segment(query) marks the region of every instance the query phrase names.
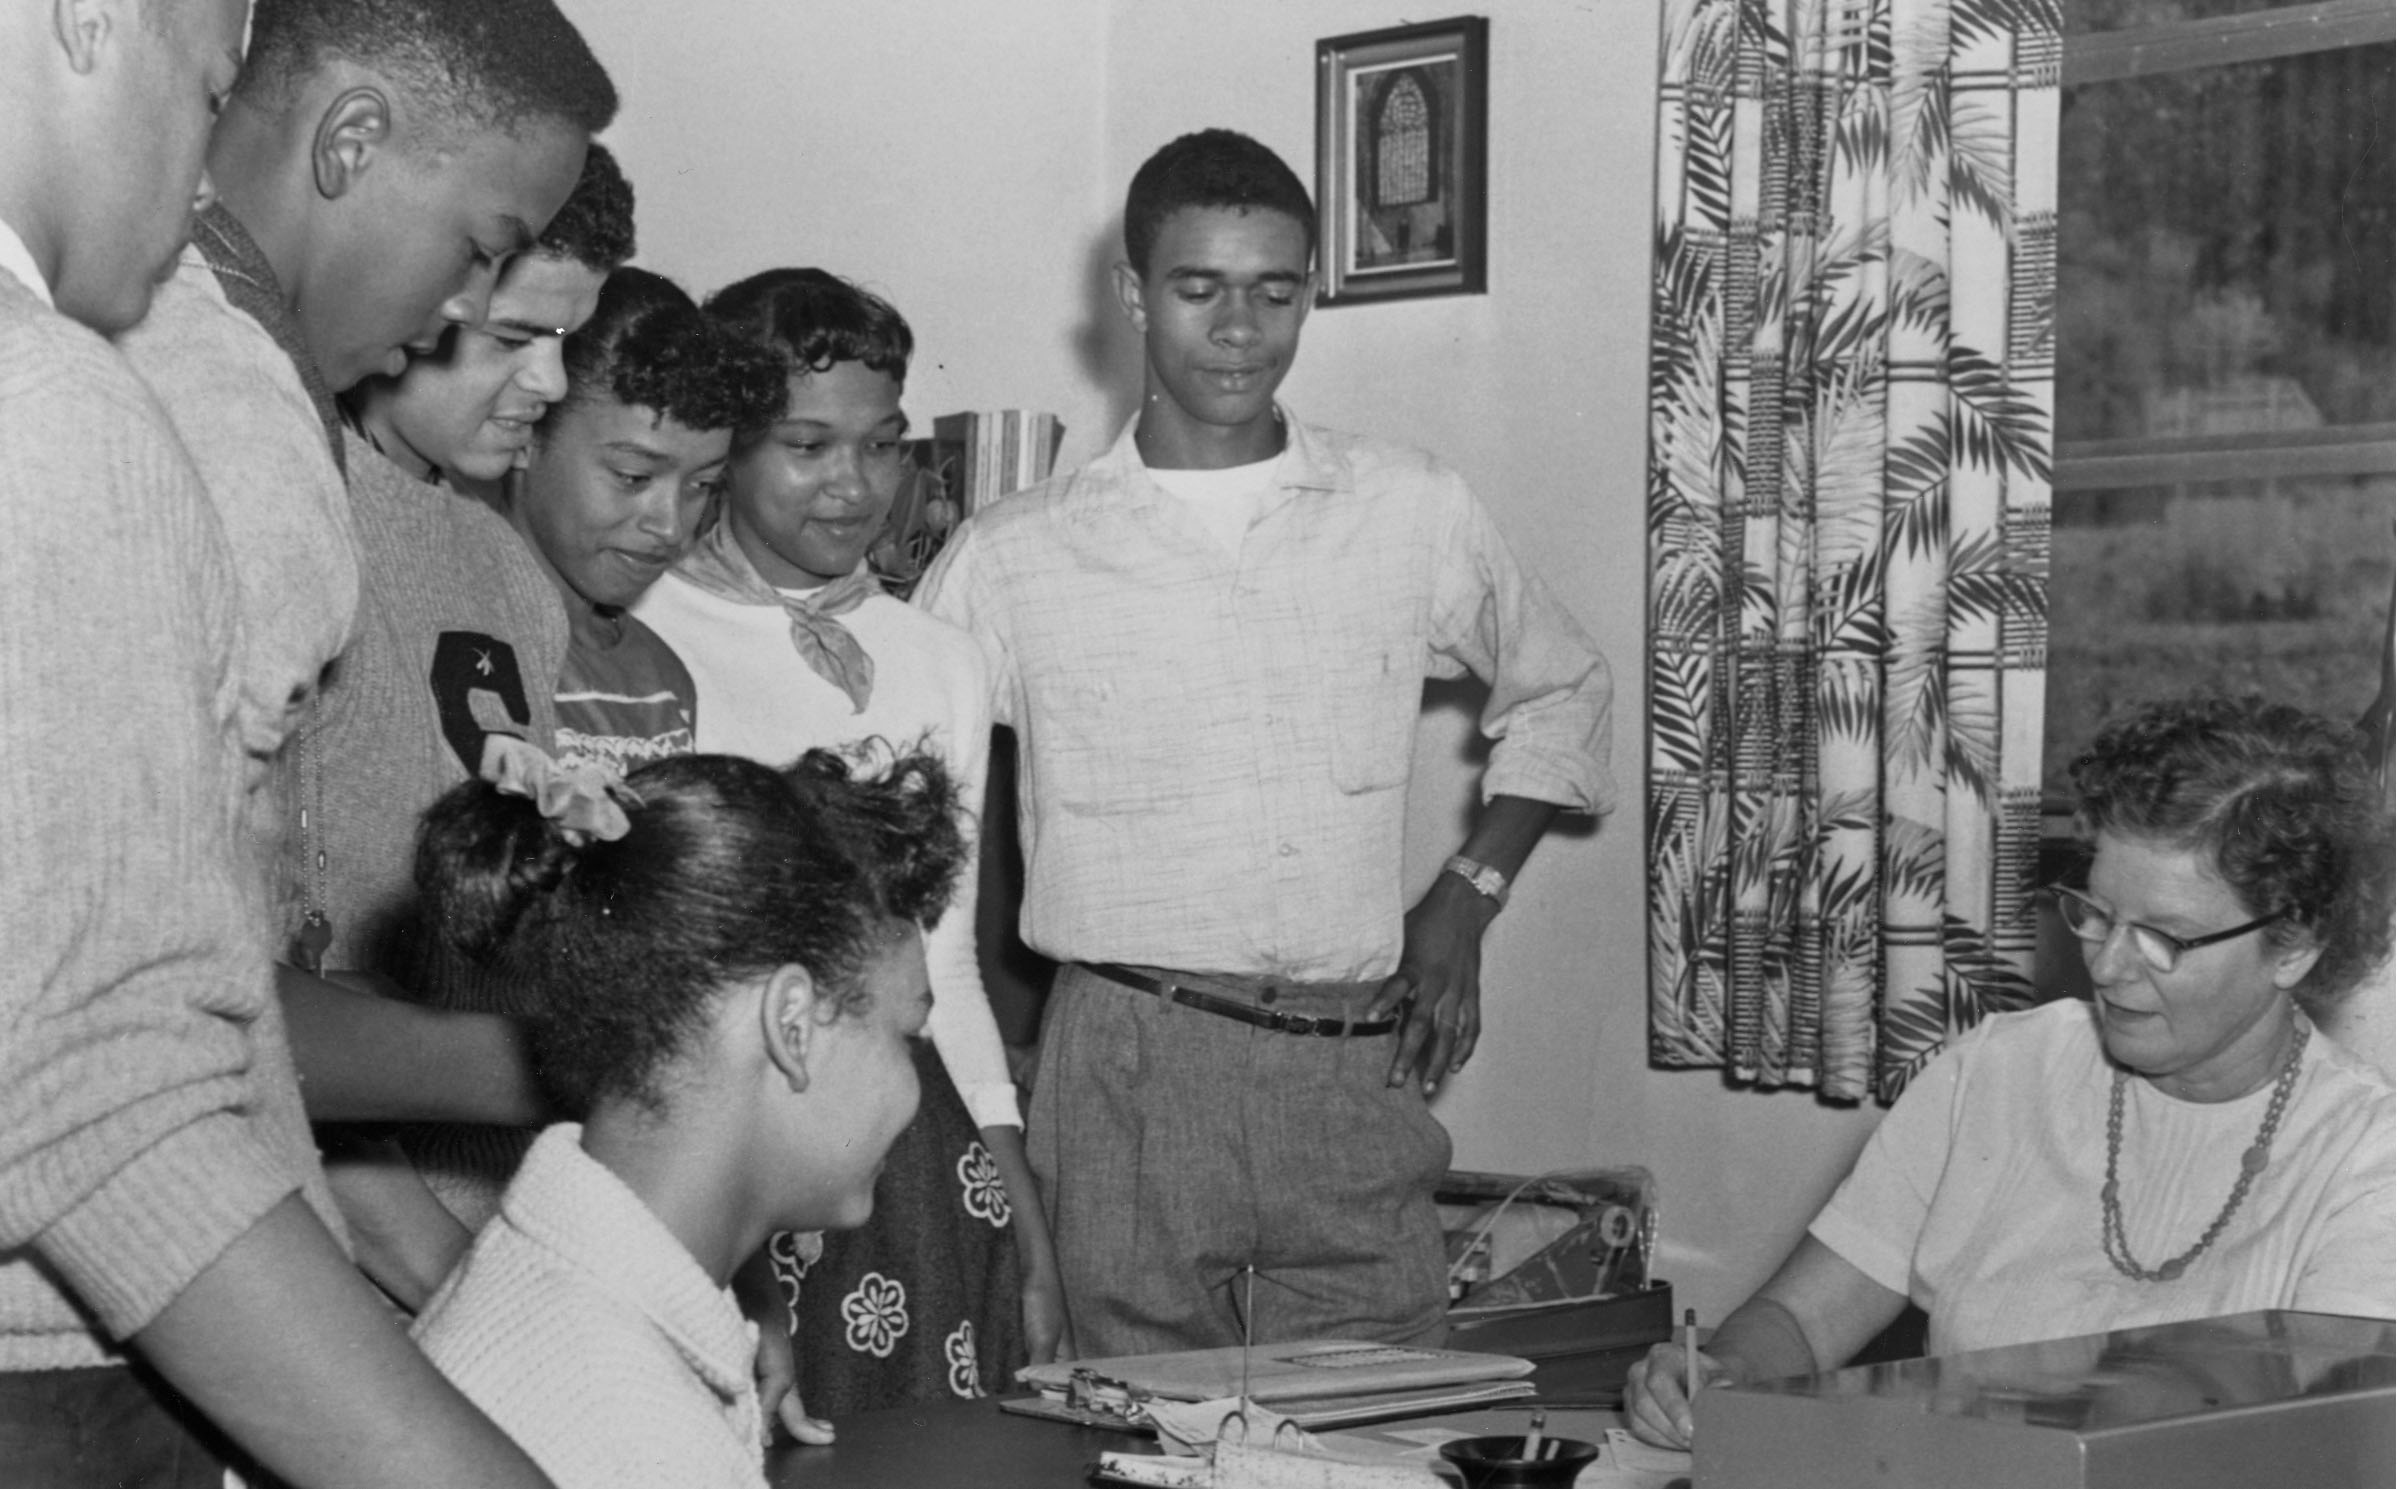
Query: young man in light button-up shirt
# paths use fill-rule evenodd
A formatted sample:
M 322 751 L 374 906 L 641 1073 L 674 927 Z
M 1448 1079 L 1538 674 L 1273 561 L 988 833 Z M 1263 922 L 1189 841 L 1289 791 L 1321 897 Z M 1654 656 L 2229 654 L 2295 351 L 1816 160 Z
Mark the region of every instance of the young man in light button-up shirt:
M 1285 163 L 1246 136 L 1213 129 L 1172 142 L 1132 182 L 1117 293 L 1146 350 L 1143 408 L 1112 449 L 1086 468 L 976 514 L 923 582 L 921 603 L 980 637 L 994 668 L 994 715 L 1021 739 L 1026 942 L 1065 964 L 1049 1006 L 1027 1142 L 1049 1204 L 1077 1342 L 1090 1356 L 1334 1335 L 1436 1343 L 1444 1335 L 1445 1267 L 1431 1190 L 1451 1150 L 1425 1099 L 1471 1055 L 1479 1030 L 1479 942 L 1516 872 L 1555 813 L 1609 810 L 1607 666 L 1575 622 L 1516 560 L 1460 478 L 1420 452 L 1302 424 L 1275 404 L 1312 297 L 1313 204 Z M 1422 899 L 1407 909 L 1400 874 L 1406 786 L 1423 681 L 1470 671 L 1490 685 L 1482 728 L 1493 740 L 1480 821 Z

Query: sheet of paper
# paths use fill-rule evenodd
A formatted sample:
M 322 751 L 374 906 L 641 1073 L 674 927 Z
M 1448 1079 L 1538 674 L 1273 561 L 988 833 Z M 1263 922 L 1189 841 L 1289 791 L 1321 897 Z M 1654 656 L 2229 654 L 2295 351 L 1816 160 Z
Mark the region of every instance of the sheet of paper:
M 1668 1489 L 1689 1484 L 1692 1471 L 1692 1455 L 1685 1451 L 1656 1447 L 1639 1440 L 1627 1428 L 1611 1427 L 1606 1429 L 1600 1460 L 1581 1476 L 1576 1489 Z

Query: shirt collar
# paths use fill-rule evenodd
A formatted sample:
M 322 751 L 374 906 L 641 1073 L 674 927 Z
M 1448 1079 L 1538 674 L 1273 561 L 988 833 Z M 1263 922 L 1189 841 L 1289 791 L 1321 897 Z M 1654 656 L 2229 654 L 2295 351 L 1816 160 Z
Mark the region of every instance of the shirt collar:
M 1285 431 L 1285 444 L 1272 480 L 1277 489 L 1334 491 L 1347 488 L 1351 483 L 1341 462 L 1304 423 L 1277 402 L 1275 406 Z M 1092 465 L 1109 469 L 1121 479 L 1137 475 L 1146 481 L 1147 470 L 1136 443 L 1139 416 L 1135 414 L 1124 426 L 1113 446 Z
M 13 228 L 4 221 L 0 221 L 0 271 L 5 271 L 23 283 L 28 290 L 47 307 L 55 309 L 55 303 L 49 286 L 25 243 Z
M 728 1404 L 739 1404 L 749 1392 L 756 1334 L 729 1293 L 716 1287 L 683 1244 L 619 1178 L 581 1149 L 579 1124 L 556 1124 L 540 1134 L 502 1202 L 502 1215 L 511 1225 L 623 1303 L 648 1317 L 704 1382 Z
M 348 475 L 341 414 L 333 393 L 313 355 L 293 309 L 281 287 L 272 262 L 231 209 L 219 200 L 193 217 L 192 244 L 215 277 L 228 304 L 256 319 L 291 361 L 319 417 L 333 461 L 346 481 Z

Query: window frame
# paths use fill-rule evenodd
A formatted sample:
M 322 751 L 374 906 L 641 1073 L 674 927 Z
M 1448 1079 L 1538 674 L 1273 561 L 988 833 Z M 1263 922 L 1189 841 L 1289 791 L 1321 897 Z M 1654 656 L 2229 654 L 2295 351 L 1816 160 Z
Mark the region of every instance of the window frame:
M 2397 473 L 2397 422 L 2225 434 L 2058 441 L 2051 469 L 2051 499 L 2074 500 L 2101 492 L 2148 487 L 2318 477 L 2367 476 Z M 2311 3 L 2113 31 L 2069 33 L 2061 37 L 2060 84 L 2065 88 L 2397 41 L 2397 7 L 2384 0 L 2317 0 Z M 2080 850 L 2070 802 L 2047 792 L 2042 801 L 2039 841 L 2042 875 L 2061 874 Z
M 2397 424 L 2351 425 L 2245 434 L 2058 442 L 2050 489 L 2057 495 L 2148 486 L 2315 476 L 2375 475 L 2397 471 Z M 2397 41 L 2397 9 L 2384 0 L 2318 0 L 2309 4 L 2113 31 L 2066 34 L 2062 39 L 2061 84 L 2064 88 Z

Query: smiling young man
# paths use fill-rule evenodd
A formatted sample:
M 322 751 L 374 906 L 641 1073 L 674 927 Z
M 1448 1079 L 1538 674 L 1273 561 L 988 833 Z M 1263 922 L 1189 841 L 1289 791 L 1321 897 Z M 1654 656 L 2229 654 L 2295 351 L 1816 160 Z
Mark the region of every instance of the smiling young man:
M 226 533 L 165 412 L 104 337 L 139 321 L 213 192 L 201 167 L 211 119 L 242 63 L 243 0 L 0 0 L 0 450 L 0 497 L 13 521 L 0 555 L 0 814 L 21 854 L 0 884 L 11 954 L 0 968 L 0 1479 L 47 1489 L 216 1489 L 222 1443 L 194 1429 L 199 1414 L 296 1485 L 541 1485 L 537 1471 L 409 1346 L 340 1250 L 278 1021 L 244 806 L 249 767 L 240 718 L 242 595 Z
M 1077 1344 L 1100 1355 L 1231 1344 L 1243 1338 L 1252 1262 L 1256 1341 L 1335 1335 L 1434 1342 L 1445 1334 L 1445 1261 L 1431 1192 L 1451 1149 L 1425 1098 L 1469 1056 L 1478 1033 L 1480 936 L 1554 812 L 1607 810 L 1608 670 L 1577 624 L 1517 562 L 1461 479 L 1418 451 L 1303 424 L 1275 403 L 1312 300 L 1313 205 L 1285 163 L 1245 135 L 1212 129 L 1173 141 L 1140 168 L 1129 191 L 1116 292 L 1146 352 L 1142 408 L 1112 449 L 1089 466 L 971 517 L 925 579 L 918 601 L 981 638 L 995 675 L 995 711 L 1020 737 L 1027 944 L 1064 963 L 1048 1007 L 1027 1142 L 1051 1212 Z M 1469 672 L 1487 681 L 1485 807 L 1460 852 L 1409 910 L 1400 865 L 1411 749 L 1424 680 Z
M 697 748 L 782 764 L 809 747 L 847 748 L 877 739 L 928 749 L 949 765 L 968 816 L 980 817 L 990 735 L 987 672 L 973 638 L 883 592 L 865 557 L 885 528 L 905 470 L 902 395 L 915 341 L 906 321 L 890 303 L 820 268 L 760 272 L 710 298 L 708 314 L 774 358 L 786 381 L 779 417 L 735 445 L 721 518 L 634 610 L 688 666 L 699 696 Z M 827 1239 L 792 1302 L 793 1340 L 811 1408 L 839 1414 L 952 1395 L 964 1359 L 988 1388 L 1029 1357 L 1046 1362 L 1067 1344 L 1061 1284 L 1023 1145 L 1019 1100 L 979 971 L 974 930 L 977 863 L 969 856 L 949 910 L 926 936 L 936 1002 L 931 1028 L 940 1067 L 926 1071 L 925 1114 L 894 1151 L 883 1204 L 866 1230 Z M 898 1340 L 859 1341 L 841 1327 L 841 1306 L 868 1275 L 902 1282 L 909 1328 Z
M 456 327 L 398 378 L 371 377 L 345 397 L 358 418 L 347 449 L 363 583 L 359 633 L 301 733 L 318 805 L 305 849 L 312 862 L 322 854 L 322 905 L 331 934 L 323 966 L 411 979 L 416 817 L 442 793 L 479 772 L 486 737 L 507 732 L 549 748 L 556 728 L 551 696 L 567 650 L 567 618 L 544 568 L 489 505 L 455 484 L 497 482 L 525 455 L 533 423 L 567 393 L 562 342 L 591 318 L 604 282 L 634 251 L 633 197 L 610 152 L 593 144 L 576 187 L 532 249 L 507 265 L 481 324 Z
M 562 340 L 590 318 L 606 277 L 634 255 L 633 193 L 611 151 L 593 142 L 574 189 L 534 246 L 508 263 L 479 325 L 452 327 L 433 351 L 413 356 L 400 377 L 372 376 L 344 397 L 360 432 L 384 458 L 417 480 L 485 493 L 525 460 L 534 427 L 566 390 Z

